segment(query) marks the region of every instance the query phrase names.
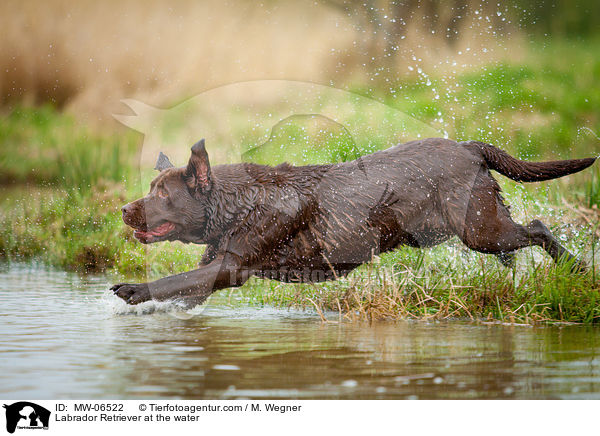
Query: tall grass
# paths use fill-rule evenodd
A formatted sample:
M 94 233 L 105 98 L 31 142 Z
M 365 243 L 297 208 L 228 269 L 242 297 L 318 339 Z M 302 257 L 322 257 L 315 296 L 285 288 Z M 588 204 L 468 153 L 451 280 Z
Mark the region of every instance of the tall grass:
M 600 208 L 600 169 L 597 167 L 594 169 L 589 181 L 587 181 L 586 186 L 587 207 L 596 209 Z
M 257 280 L 239 291 L 229 291 L 245 301 L 261 304 L 289 305 L 311 309 L 315 308 L 319 313 L 336 312 L 345 319 L 364 321 L 406 319 L 435 320 L 463 319 L 520 323 L 565 322 L 588 323 L 600 322 L 600 293 L 592 275 L 572 275 L 569 265 L 552 265 L 546 262 L 534 266 L 523 258 L 515 270 L 504 268 L 495 259 L 478 254 L 462 253 L 450 245 L 425 252 L 404 248 L 393 254 L 387 254 L 354 272 L 348 277 L 331 283 L 312 285 L 296 285 L 274 284 L 267 288 Z
M 0 119 L 0 136 L 2 140 L 0 151 L 0 172 L 3 183 L 25 183 L 29 182 L 53 186 L 71 194 L 86 195 L 92 188 L 102 184 L 115 184 L 131 180 L 136 156 L 138 137 L 133 134 L 119 134 L 112 132 L 101 134 L 79 123 L 71 116 L 62 115 L 50 106 L 46 105 L 39 108 L 18 107 Z

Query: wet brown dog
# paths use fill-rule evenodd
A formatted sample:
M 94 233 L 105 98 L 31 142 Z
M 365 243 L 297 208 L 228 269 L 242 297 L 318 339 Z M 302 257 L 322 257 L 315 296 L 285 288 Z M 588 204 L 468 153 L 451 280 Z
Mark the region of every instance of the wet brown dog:
M 143 243 L 173 240 L 207 245 L 198 269 L 147 283 L 114 285 L 113 292 L 131 305 L 152 299 L 158 300 L 181 299 L 191 304 L 201 303 L 215 290 L 242 285 L 251 275 L 285 281 L 319 282 L 341 276 L 378 254 L 403 245 L 426 247 L 438 244 L 456 235 L 471 249 L 497 255 L 504 264 L 511 265 L 514 250 L 533 245 L 541 246 L 557 261 L 571 261 L 575 270 L 583 267 L 553 236 L 542 222 L 535 220 L 525 226 L 513 222 L 501 196 L 500 187 L 489 171 L 494 170 L 516 181 L 533 182 L 556 178 L 579 171 L 593 164 L 595 158 L 535 163 L 521 161 L 488 144 L 474 141 L 458 142 L 436 137 L 403 144 L 340 164 L 295 167 L 287 164 L 272 167 L 246 163 L 211 167 L 203 140 L 194 145 L 187 167 L 174 168 L 162 153 L 156 168 L 162 172 L 152 181 L 149 195 L 122 207 L 124 222 L 135 230 L 134 236 Z

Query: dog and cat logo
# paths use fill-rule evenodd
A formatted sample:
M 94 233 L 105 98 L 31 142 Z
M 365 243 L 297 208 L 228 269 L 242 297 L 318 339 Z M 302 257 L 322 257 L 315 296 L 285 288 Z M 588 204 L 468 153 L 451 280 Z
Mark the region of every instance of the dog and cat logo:
M 14 433 L 16 429 L 48 429 L 51 412 L 45 408 L 32 402 L 21 401 L 8 405 L 4 405 L 6 416 L 6 429 L 10 434 Z

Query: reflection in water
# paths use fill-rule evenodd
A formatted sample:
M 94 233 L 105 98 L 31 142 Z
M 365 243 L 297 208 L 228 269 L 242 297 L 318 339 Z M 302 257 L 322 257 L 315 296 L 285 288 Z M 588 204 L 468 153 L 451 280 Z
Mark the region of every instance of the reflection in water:
M 564 327 L 515 327 L 454 322 L 429 324 L 421 322 L 362 324 L 324 324 L 310 313 L 276 309 L 231 306 L 225 298 L 214 298 L 206 309 L 191 317 L 169 313 L 172 307 L 164 304 L 148 314 L 129 313 L 123 304 L 107 292 L 108 280 L 104 277 L 83 277 L 30 264 L 13 265 L 0 268 L 0 396 L 31 399 L 66 398 L 335 398 L 600 398 L 600 328 L 576 326 Z

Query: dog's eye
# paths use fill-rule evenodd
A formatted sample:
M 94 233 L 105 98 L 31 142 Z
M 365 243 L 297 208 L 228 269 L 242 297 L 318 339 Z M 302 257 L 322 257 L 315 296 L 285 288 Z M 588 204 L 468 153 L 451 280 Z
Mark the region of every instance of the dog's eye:
M 168 197 L 168 193 L 163 189 L 159 189 L 157 192 L 158 196 L 163 199 L 167 198 Z

